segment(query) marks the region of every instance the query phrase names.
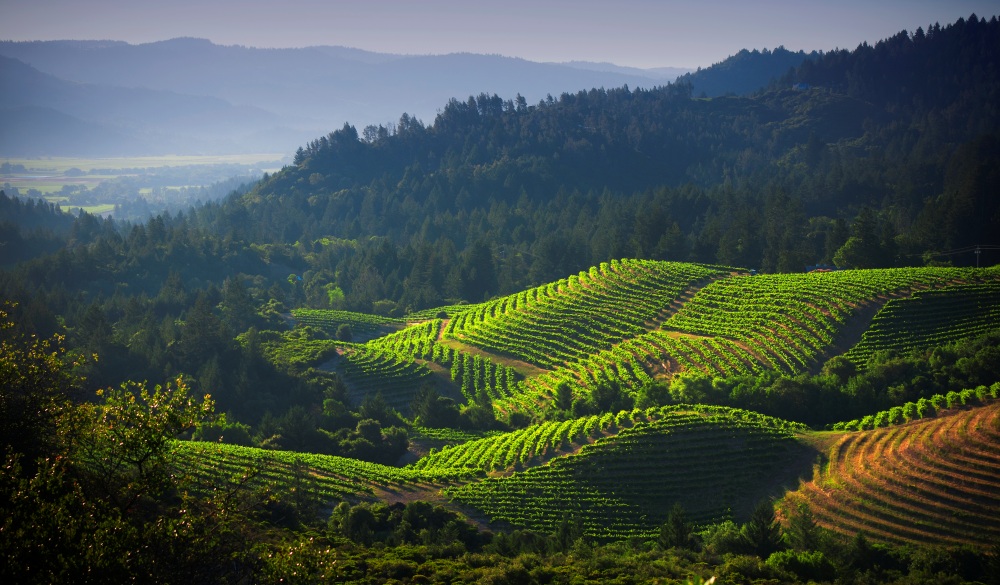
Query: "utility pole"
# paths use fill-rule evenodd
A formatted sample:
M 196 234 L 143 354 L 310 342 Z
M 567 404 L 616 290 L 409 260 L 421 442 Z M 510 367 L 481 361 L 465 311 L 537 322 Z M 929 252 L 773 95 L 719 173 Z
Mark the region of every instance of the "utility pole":
M 978 244 L 974 252 L 976 256 L 977 263 L 976 264 L 977 270 L 979 267 L 979 261 L 981 252 L 981 248 Z

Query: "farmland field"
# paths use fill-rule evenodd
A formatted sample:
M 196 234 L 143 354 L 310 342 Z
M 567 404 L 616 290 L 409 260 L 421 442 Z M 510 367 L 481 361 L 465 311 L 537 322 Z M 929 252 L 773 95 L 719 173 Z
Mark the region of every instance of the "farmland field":
M 817 467 L 812 479 L 784 497 L 782 504 L 788 511 L 806 503 L 821 526 L 849 536 L 861 531 L 873 539 L 895 543 L 942 543 L 987 546 L 1000 538 L 1000 403 L 995 402 L 950 412 L 932 419 L 916 421 L 905 425 L 845 434 L 828 449 L 825 465 Z
M 293 487 L 306 480 L 311 494 L 327 502 L 345 498 L 375 500 L 392 493 L 446 499 L 481 511 L 493 522 L 544 531 L 553 530 L 568 514 L 581 522 L 587 535 L 602 541 L 653 535 L 666 516 L 665 502 L 680 502 L 699 523 L 744 517 L 761 497 L 780 497 L 778 507 L 786 516 L 805 503 L 822 527 L 850 536 L 862 530 L 872 540 L 901 544 L 944 542 L 984 547 L 1000 536 L 1000 401 L 941 412 L 939 416 L 901 426 L 854 433 L 816 433 L 796 424 L 736 409 L 690 405 L 620 413 L 534 426 L 520 431 L 471 440 L 442 450 L 402 469 L 337 457 L 271 451 L 220 444 L 177 442 L 174 446 L 178 464 L 194 479 L 210 486 L 241 475 L 260 485 Z
M 126 204 L 140 200 L 151 202 L 151 207 L 168 209 L 180 202 L 187 205 L 190 193 L 197 193 L 201 188 L 239 176 L 257 175 L 281 170 L 283 154 L 243 154 L 239 155 L 178 155 L 147 157 L 101 158 L 5 158 L 0 165 L 0 184 L 7 194 L 43 198 L 68 210 L 80 209 L 93 214 L 106 214 L 114 210 L 116 205 Z M 143 217 L 150 209 L 145 206 L 134 214 Z
M 635 400 L 651 384 L 669 384 L 677 375 L 803 376 L 839 355 L 862 366 L 872 356 L 895 355 L 982 335 L 997 328 L 999 272 L 995 269 L 926 268 L 753 276 L 734 268 L 620 259 L 535 289 L 474 305 L 447 307 L 397 319 L 340 311 L 296 310 L 295 319 L 330 336 L 344 325 L 371 339 L 359 344 L 317 339 L 321 351 L 291 345 L 277 346 L 316 366 L 337 352 L 333 368 L 343 376 L 354 404 L 378 392 L 390 406 L 407 415 L 418 388 L 429 383 L 456 400 L 490 406 L 499 418 L 518 412 L 535 417 L 536 425 L 481 437 L 450 430 L 423 429 L 419 435 L 439 447 L 404 469 L 393 489 L 450 502 L 501 524 L 551 532 L 570 514 L 582 523 L 585 534 L 600 540 L 653 536 L 673 503 L 680 502 L 696 522 L 705 523 L 744 518 L 762 497 L 782 498 L 785 513 L 803 503 L 813 510 L 820 525 L 847 536 L 863 529 L 872 540 L 899 543 L 942 541 L 980 546 L 993 537 L 997 519 L 997 461 L 993 461 L 1000 438 L 996 384 L 916 400 L 834 425 L 831 432 L 733 407 L 676 404 L 573 416 L 567 412 L 546 420 L 565 388 L 576 403 L 609 385 Z M 946 497 L 942 481 L 947 469 L 966 477 Z M 893 486 L 912 485 L 916 495 L 891 496 Z M 928 471 L 909 470 L 893 461 L 918 462 Z
M 70 169 L 76 168 L 89 173 L 98 170 L 144 169 L 181 166 L 234 164 L 245 165 L 255 165 L 279 161 L 287 155 L 278 153 L 262 153 L 260 154 L 211 155 L 174 155 L 138 157 L 85 158 L 63 157 L 28 158 L 4 158 L 2 161 L 12 166 L 20 165 L 29 171 L 41 171 L 47 174 L 61 174 Z

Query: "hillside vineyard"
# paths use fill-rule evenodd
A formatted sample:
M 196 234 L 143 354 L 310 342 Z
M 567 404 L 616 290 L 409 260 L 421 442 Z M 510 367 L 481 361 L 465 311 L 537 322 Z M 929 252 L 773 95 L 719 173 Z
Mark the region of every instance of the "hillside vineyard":
M 198 191 L 211 199 L 180 211 L 124 168 L 114 181 L 101 179 L 104 161 L 19 159 L 3 162 L 0 216 L 0 583 L 298 583 L 675 584 L 990 585 L 1000 580 L 1000 77 L 1000 20 L 973 16 L 845 49 L 824 52 L 748 51 L 661 87 L 584 88 L 538 101 L 486 93 L 444 102 L 430 124 L 404 113 L 394 125 L 344 126 L 300 146 L 287 164 L 221 196 L 236 180 Z M 157 70 L 140 55 L 254 55 L 283 64 L 302 56 L 284 80 L 329 75 L 314 67 L 339 49 L 247 50 L 191 40 L 133 47 L 122 43 L 7 43 L 0 49 L 78 70 L 57 55 L 134 56 L 137 73 Z M 24 129 L 73 130 L 49 111 L 106 90 L 56 78 L 3 58 L 18 82 L 7 88 L 3 148 L 36 147 Z M 339 97 L 297 92 L 296 118 Z M 139 88 L 108 96 L 141 95 L 169 106 L 177 98 Z M 393 77 L 414 79 L 409 57 L 392 60 Z M 158 174 L 147 168 L 142 178 L 166 183 L 198 172 Z M 241 80 L 257 91 L 274 83 L 257 71 Z M 76 128 L 100 140 L 103 123 Z M 38 164 L 50 168 L 41 182 L 29 176 Z M 252 134 L 267 141 L 278 129 Z
M 941 344 L 988 331 L 996 324 L 997 272 L 924 268 L 753 276 L 735 269 L 650 261 L 621 260 L 607 263 L 572 277 L 466 309 L 453 309 L 449 319 L 428 321 L 364 344 L 385 356 L 400 355 L 409 360 L 448 368 L 452 379 L 471 402 L 484 393 L 497 410 L 532 412 L 552 401 L 556 387 L 564 381 L 579 393 L 610 382 L 634 392 L 657 377 L 689 372 L 722 377 L 775 372 L 792 375 L 815 370 L 846 347 L 855 346 L 844 354 L 856 368 L 863 369 L 874 351 L 904 351 Z M 367 355 L 347 350 L 340 369 L 349 384 L 375 384 L 393 404 L 405 404 L 406 397 L 396 400 L 392 388 L 396 377 L 431 374 L 406 374 L 397 366 L 365 376 Z M 924 322 L 928 332 L 892 340 L 882 332 L 901 328 L 896 315 L 899 305 L 934 317 Z M 859 326 L 867 328 L 860 341 L 849 336 Z M 517 374 L 517 364 L 532 375 Z

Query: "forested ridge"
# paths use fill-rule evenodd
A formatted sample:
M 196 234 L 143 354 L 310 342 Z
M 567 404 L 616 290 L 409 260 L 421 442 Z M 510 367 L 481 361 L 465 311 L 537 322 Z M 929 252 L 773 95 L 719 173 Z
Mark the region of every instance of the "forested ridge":
M 358 129 L 348 124 L 299 148 L 293 164 L 220 201 L 132 224 L 0 194 L 0 294 L 1 505 L 13 510 L 0 526 L 11 573 L 23 569 L 38 582 L 137 578 L 214 582 L 302 580 L 415 581 L 569 582 L 572 578 L 657 580 L 893 582 L 982 581 L 999 574 L 1000 550 L 986 548 L 995 521 L 990 502 L 971 512 L 944 496 L 917 539 L 877 524 L 874 546 L 859 527 L 870 521 L 808 514 L 817 496 L 806 488 L 775 517 L 771 499 L 792 483 L 836 454 L 829 433 L 863 433 L 837 443 L 847 450 L 870 441 L 897 457 L 892 436 L 936 446 L 937 433 L 981 425 L 948 446 L 970 461 L 960 471 L 994 487 L 997 397 L 1000 200 L 1000 21 L 971 17 L 824 54 L 742 53 L 724 66 L 788 71 L 753 93 L 703 97 L 697 75 L 657 89 L 589 89 L 532 103 L 485 94 L 449 101 L 430 125 L 404 114 L 396 124 Z M 891 547 L 932 543 L 944 524 L 960 549 Z M 823 477 L 872 483 L 836 460 Z M 678 471 L 697 459 L 713 489 Z M 814 264 L 870 270 L 801 274 Z M 475 529 L 454 512 L 482 514 Z M 733 478 L 715 474 L 739 463 Z M 709 453 L 730 457 L 721 469 Z
M 998 119 L 997 22 L 972 18 L 896 36 L 877 43 L 820 55 L 754 95 L 698 99 L 685 82 L 654 89 L 593 89 L 532 103 L 485 94 L 447 103 L 430 126 L 404 114 L 396 125 L 358 129 L 348 126 L 306 144 L 296 155 L 295 165 L 265 179 L 248 194 L 199 210 L 198 222 L 222 236 L 295 245 L 317 254 L 312 269 L 334 275 L 351 308 L 366 310 L 381 297 L 415 309 L 457 298 L 475 300 L 516 290 L 613 257 L 632 256 L 731 264 L 771 271 L 798 271 L 811 264 L 831 263 L 850 237 L 858 238 L 839 258 L 841 266 L 866 267 L 922 264 L 936 253 L 991 242 L 998 223 L 995 199 Z M 333 249 L 320 243 L 329 236 L 358 242 L 353 250 Z M 353 288 L 367 273 L 385 284 L 374 291 Z M 976 259 L 970 254 L 943 258 L 965 265 Z M 379 247 L 378 262 L 363 258 L 372 247 Z
M 799 271 L 814 264 L 867 267 L 919 265 L 934 261 L 974 265 L 975 255 L 935 255 L 994 241 L 1000 219 L 993 192 L 998 184 L 998 22 L 971 17 L 952 24 L 897 35 L 877 43 L 815 56 L 755 95 L 699 99 L 685 82 L 654 89 L 591 89 L 533 103 L 486 94 L 446 103 L 431 126 L 404 114 L 396 125 L 357 129 L 348 125 L 301 147 L 293 165 L 260 181 L 250 192 L 199 208 L 182 217 L 157 219 L 162 225 L 199 230 L 199 237 L 255 247 L 281 278 L 293 273 L 303 278 L 298 287 L 312 306 L 329 306 L 323 287 L 331 283 L 345 293 L 338 307 L 370 312 L 379 300 L 401 313 L 465 299 L 473 302 L 523 289 L 612 258 L 639 257 L 743 266 L 767 272 Z M 149 225 L 114 229 L 130 247 L 129 231 Z

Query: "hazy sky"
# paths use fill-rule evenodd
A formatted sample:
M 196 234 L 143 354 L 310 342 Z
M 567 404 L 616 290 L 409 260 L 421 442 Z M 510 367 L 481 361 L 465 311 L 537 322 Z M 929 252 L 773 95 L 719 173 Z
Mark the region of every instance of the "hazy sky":
M 700 0 L 696 2 L 641 0 L 365 0 L 0 0 L 0 40 L 108 39 L 142 43 L 184 36 L 207 38 L 219 44 L 264 47 L 300 47 L 312 45 L 340 45 L 382 52 L 413 54 L 437 54 L 455 52 L 493 53 L 539 61 L 589 60 L 641 67 L 671 66 L 692 67 L 711 65 L 744 48 L 773 48 L 781 44 L 792 50 L 854 48 L 862 41 L 874 42 L 899 32 L 938 22 L 943 25 L 974 13 L 987 19 L 1000 12 L 996 0 Z

